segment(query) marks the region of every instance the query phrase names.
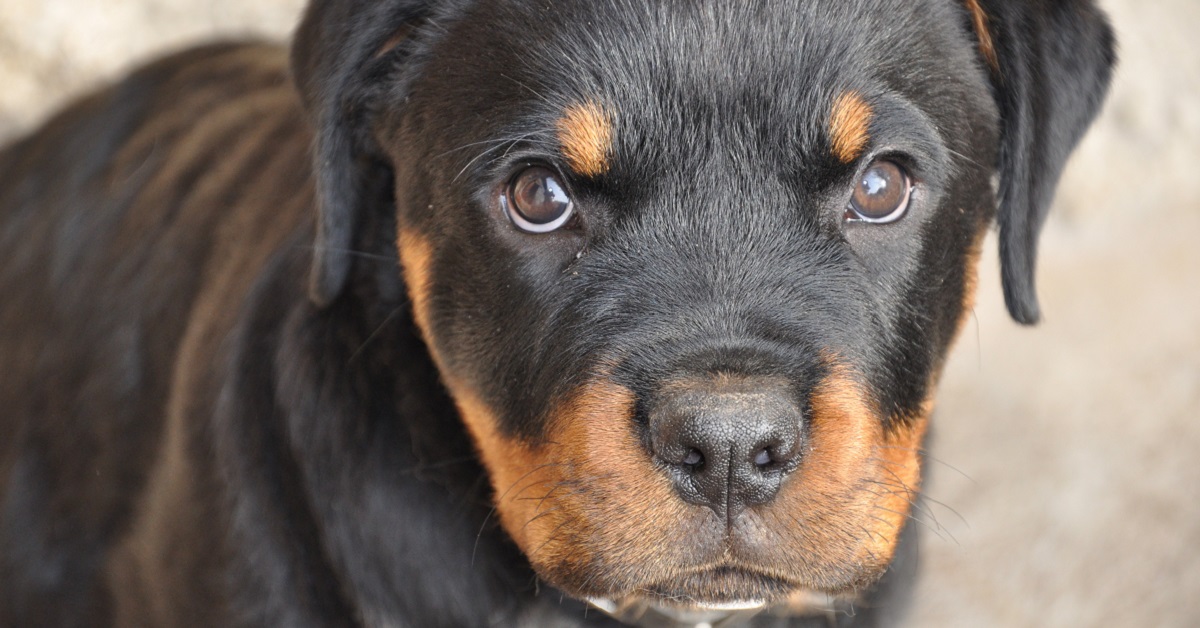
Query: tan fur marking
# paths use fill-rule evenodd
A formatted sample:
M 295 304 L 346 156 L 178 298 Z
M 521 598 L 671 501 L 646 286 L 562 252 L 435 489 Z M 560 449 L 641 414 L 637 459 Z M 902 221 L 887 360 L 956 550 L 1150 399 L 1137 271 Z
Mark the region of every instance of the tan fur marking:
M 874 480 L 874 490 L 876 494 L 873 506 L 874 517 L 868 527 L 871 532 L 867 549 L 869 556 L 886 557 L 889 563 L 894 553 L 901 529 L 909 518 L 915 516 L 911 513 L 912 503 L 916 501 L 921 481 L 920 453 L 935 400 L 931 396 L 923 403 L 918 415 L 909 418 L 892 429 L 885 430 L 875 450 L 874 460 L 877 464 Z
M 910 501 L 920 481 L 919 446 L 925 430 L 925 419 L 918 417 L 893 432 L 884 429 L 881 414 L 852 373 L 837 357 L 824 357 L 831 371 L 810 396 L 811 419 L 808 437 L 809 447 L 798 471 L 787 481 L 777 499 L 760 514 L 767 525 L 783 532 L 783 539 L 769 549 L 773 552 L 786 554 L 778 561 L 800 565 L 799 572 L 810 579 L 815 590 L 833 594 L 849 593 L 870 583 L 888 565 L 894 553 L 902 525 L 910 515 Z M 836 573 L 847 565 L 858 565 L 854 581 L 827 581 L 823 574 Z
M 411 230 L 401 229 L 398 234 L 397 246 L 415 322 L 428 343 L 432 341 L 429 324 L 429 300 L 432 247 L 425 237 Z
M 609 118 L 600 105 L 592 101 L 567 107 L 557 124 L 557 135 L 564 155 L 569 165 L 577 174 L 588 177 L 594 177 L 604 174 L 609 168 L 608 155 L 611 149 L 612 137 L 612 127 Z
M 491 477 L 500 523 L 542 575 L 560 583 L 598 562 L 634 566 L 669 557 L 686 548 L 672 537 L 674 526 L 687 522 L 687 507 L 678 500 L 666 479 L 653 467 L 632 430 L 631 420 L 635 398 L 632 392 L 601 377 L 583 386 L 553 413 L 546 440 L 535 445 L 501 434 L 495 414 L 466 387 L 454 382 L 448 384 Z M 601 574 L 590 583 L 598 591 L 615 585 L 623 574 Z
M 990 68 L 994 71 L 999 71 L 999 63 L 992 36 L 989 29 L 989 18 L 978 0 L 964 0 L 965 6 L 971 15 L 974 28 L 977 34 L 979 49 Z
M 682 503 L 668 480 L 650 461 L 630 424 L 635 399 L 632 392 L 600 376 L 579 388 L 553 412 L 545 439 L 533 444 L 501 433 L 494 412 L 460 382 L 447 381 L 491 479 L 499 520 L 543 578 L 575 595 L 636 596 L 636 585 L 672 581 L 726 560 L 700 531 L 712 529 L 712 511 Z M 808 579 L 813 590 L 834 594 L 848 593 L 871 582 L 889 564 L 920 481 L 919 453 L 931 404 L 897 430 L 885 431 L 878 413 L 847 369 L 838 365 L 812 397 L 813 419 L 805 461 L 776 501 L 756 513 L 747 513 L 747 521 L 774 531 L 763 537 L 760 558 L 751 549 L 733 562 L 782 577 Z M 827 581 L 824 574 L 841 572 L 849 565 L 858 566 L 856 581 Z
M 831 113 L 829 129 L 833 156 L 843 163 L 851 163 L 861 155 L 869 141 L 869 126 L 874 113 L 871 107 L 858 92 L 849 91 L 841 93 L 835 101 Z
M 552 521 L 539 522 L 533 518 L 541 511 L 538 502 L 524 499 L 531 496 L 543 498 L 559 479 L 558 469 L 548 465 L 545 454 L 518 440 L 502 434 L 499 430 L 498 420 L 493 411 L 471 391 L 459 382 L 448 382 L 460 413 L 480 453 L 482 461 L 488 470 L 495 494 L 496 506 L 505 529 L 521 548 L 528 553 L 535 543 L 544 524 L 557 524 Z

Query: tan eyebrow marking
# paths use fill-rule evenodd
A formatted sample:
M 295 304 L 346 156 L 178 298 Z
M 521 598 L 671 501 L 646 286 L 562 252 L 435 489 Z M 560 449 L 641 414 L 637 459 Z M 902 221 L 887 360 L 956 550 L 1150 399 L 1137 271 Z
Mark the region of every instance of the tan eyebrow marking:
M 831 144 L 833 156 L 843 163 L 850 163 L 859 157 L 869 141 L 869 125 L 873 116 L 873 109 L 858 92 L 848 91 L 839 95 L 833 105 L 829 126 Z
M 601 106 L 593 101 L 569 105 L 557 124 L 557 135 L 563 154 L 573 171 L 581 176 L 594 177 L 607 173 L 609 166 L 608 156 L 612 145 L 612 126 L 609 118 Z

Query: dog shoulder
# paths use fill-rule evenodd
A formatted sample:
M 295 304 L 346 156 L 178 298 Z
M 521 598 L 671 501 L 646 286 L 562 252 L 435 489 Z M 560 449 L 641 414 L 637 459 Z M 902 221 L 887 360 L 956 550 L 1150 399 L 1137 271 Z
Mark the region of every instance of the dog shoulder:
M 0 523 L 0 578 L 11 590 L 0 602 L 0 625 L 22 625 L 21 616 L 58 617 L 64 622 L 99 598 L 94 571 L 114 540 L 127 532 L 143 500 L 163 440 L 181 347 L 202 321 L 212 335 L 237 312 L 236 305 L 288 239 L 311 231 L 310 134 L 288 74 L 286 50 L 277 46 L 229 43 L 196 48 L 153 62 L 115 84 L 78 100 L 0 152 L 0 295 L 0 350 L 6 375 L 0 381 L 0 432 L 9 435 L 0 446 L 0 503 L 6 516 Z M 59 566 L 53 577 L 34 579 L 50 564 Z

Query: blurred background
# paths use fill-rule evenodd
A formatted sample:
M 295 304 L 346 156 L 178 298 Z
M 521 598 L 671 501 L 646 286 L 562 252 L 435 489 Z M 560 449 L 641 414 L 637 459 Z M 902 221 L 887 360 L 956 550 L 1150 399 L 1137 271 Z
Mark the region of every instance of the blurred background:
M 918 516 L 927 529 L 922 550 L 922 571 L 913 626 L 1200 626 L 1200 41 L 1200 3 L 1195 0 L 1101 0 L 1119 33 L 1121 59 L 1110 100 L 1069 166 L 1042 240 L 1039 279 L 1045 322 L 1033 329 L 1019 327 L 1007 319 L 999 287 L 994 236 L 982 263 L 979 300 L 944 378 L 930 451 L 927 511 Z M 217 37 L 257 36 L 284 40 L 299 16 L 301 0 L 0 0 L 0 142 L 27 131 L 68 99 L 161 52 Z

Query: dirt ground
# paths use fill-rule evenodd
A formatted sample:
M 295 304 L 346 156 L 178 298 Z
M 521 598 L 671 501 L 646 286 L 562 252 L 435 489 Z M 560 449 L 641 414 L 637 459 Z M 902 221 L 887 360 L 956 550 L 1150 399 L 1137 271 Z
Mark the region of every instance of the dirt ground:
M 1200 337 L 1200 90 L 1200 3 L 1195 0 L 1100 0 L 1112 16 L 1120 36 L 1122 61 L 1110 102 L 1069 168 L 1043 239 L 1039 285 L 1046 322 L 1031 330 L 1008 321 L 1000 295 L 994 240 L 984 259 L 978 304 L 944 379 L 932 448 L 929 512 L 920 517 L 930 529 L 923 548 L 923 574 L 913 626 L 1200 626 Z M 302 0 L 0 0 L 0 139 L 29 128 L 66 98 L 113 76 L 133 62 L 192 41 L 248 34 L 284 38 L 296 20 Z

